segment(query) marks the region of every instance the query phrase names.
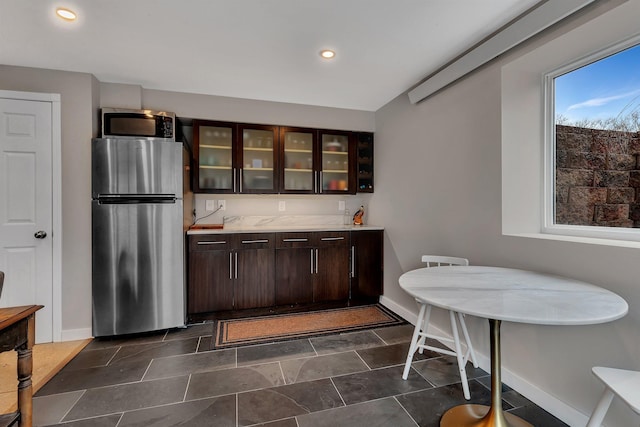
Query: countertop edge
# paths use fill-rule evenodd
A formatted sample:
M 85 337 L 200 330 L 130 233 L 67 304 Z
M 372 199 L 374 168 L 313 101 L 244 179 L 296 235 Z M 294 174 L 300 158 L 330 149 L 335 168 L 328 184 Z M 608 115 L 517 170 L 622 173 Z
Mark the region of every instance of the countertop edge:
M 384 227 L 371 225 L 353 226 L 334 226 L 325 225 L 321 226 L 297 226 L 288 228 L 286 227 L 256 227 L 220 229 L 210 229 L 188 230 L 186 234 L 189 235 L 216 234 L 251 233 L 263 233 L 286 232 L 302 232 L 345 231 L 363 231 L 384 230 Z

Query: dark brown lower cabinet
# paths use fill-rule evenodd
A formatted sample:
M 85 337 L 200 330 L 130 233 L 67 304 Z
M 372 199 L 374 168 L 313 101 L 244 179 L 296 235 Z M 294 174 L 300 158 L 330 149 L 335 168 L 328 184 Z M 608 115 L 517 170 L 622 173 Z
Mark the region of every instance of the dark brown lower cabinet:
M 187 304 L 189 314 L 226 310 L 266 307 L 273 306 L 275 302 L 275 258 L 274 249 L 275 235 L 271 233 L 253 233 L 251 234 L 227 234 L 193 235 L 188 237 L 189 257 Z
M 351 232 L 351 260 L 352 264 L 351 283 L 351 299 L 377 299 L 383 292 L 383 230 L 366 230 L 366 231 Z
M 235 274 L 234 293 L 234 309 L 240 309 L 269 307 L 275 305 L 275 254 L 274 250 L 275 234 L 268 234 L 236 235 L 237 239 L 236 248 L 234 254 Z
M 232 235 L 223 235 L 213 234 L 211 235 L 196 235 L 188 236 L 187 248 L 189 248 L 188 261 L 187 313 L 199 313 L 233 309 L 233 283 L 230 272 L 230 252 Z
M 319 232 L 314 234 L 316 250 L 315 257 L 315 273 L 313 285 L 313 302 L 319 302 L 341 300 L 347 300 L 349 297 L 349 232 Z
M 231 310 L 250 309 L 286 305 L 318 303 L 356 299 L 376 300 L 382 294 L 383 266 L 383 230 L 366 231 L 259 233 L 213 234 L 188 235 L 188 280 L 187 303 L 189 314 Z
M 292 232 L 292 233 L 277 233 L 276 266 L 276 305 L 309 303 L 345 300 L 349 299 L 349 232 Z
M 275 301 L 276 305 L 287 305 L 313 303 L 313 282 L 314 278 L 313 265 L 315 253 L 311 239 L 311 233 L 299 232 L 292 233 L 276 233 L 276 268 Z

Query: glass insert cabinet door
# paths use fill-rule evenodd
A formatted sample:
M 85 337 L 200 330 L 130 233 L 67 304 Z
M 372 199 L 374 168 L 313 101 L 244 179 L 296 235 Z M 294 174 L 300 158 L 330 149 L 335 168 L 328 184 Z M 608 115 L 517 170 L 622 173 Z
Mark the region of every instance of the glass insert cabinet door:
M 197 139 L 194 145 L 197 151 L 197 184 L 200 190 L 207 191 L 216 191 L 229 192 L 233 191 L 234 185 L 234 178 L 233 161 L 234 157 L 233 144 L 235 134 L 233 126 L 223 126 L 198 124 L 194 123 L 194 135 Z
M 241 126 L 239 130 L 241 138 L 240 192 L 245 193 L 275 193 L 277 190 L 276 175 L 277 165 L 276 147 L 277 143 L 276 136 L 276 127 L 272 126 Z
M 315 147 L 316 143 L 315 132 L 310 130 L 286 128 L 281 130 L 281 140 L 283 145 L 282 166 L 282 191 L 293 193 L 312 193 L 316 192 L 316 181 L 317 173 L 314 167 L 314 159 L 316 155 Z
M 320 177 L 321 193 L 353 193 L 353 187 L 354 183 L 350 182 L 351 172 L 350 174 L 352 155 L 349 134 L 345 133 L 332 132 L 330 133 L 321 133 L 321 159 L 320 164 L 321 168 Z

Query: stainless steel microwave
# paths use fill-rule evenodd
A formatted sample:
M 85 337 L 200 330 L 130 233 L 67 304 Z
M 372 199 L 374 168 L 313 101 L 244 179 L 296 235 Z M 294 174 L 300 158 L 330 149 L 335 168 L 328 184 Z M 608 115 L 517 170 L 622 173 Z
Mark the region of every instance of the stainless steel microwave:
M 162 138 L 175 140 L 175 113 L 147 110 L 142 110 L 111 108 L 101 108 L 101 130 L 103 138 L 114 137 L 139 137 Z

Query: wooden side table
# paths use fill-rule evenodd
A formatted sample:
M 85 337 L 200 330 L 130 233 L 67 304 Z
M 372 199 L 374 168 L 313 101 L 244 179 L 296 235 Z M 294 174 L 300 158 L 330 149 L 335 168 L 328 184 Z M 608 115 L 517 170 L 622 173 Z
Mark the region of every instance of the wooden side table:
M 31 427 L 33 414 L 32 409 L 32 383 L 31 379 L 33 366 L 32 355 L 32 350 L 35 340 L 35 312 L 42 308 L 42 305 L 32 305 L 4 308 L 0 308 L 0 352 L 16 350 L 18 354 L 17 372 L 18 384 L 18 411 L 11 414 L 0 415 L 0 427 L 14 425 L 17 420 L 20 427 Z

